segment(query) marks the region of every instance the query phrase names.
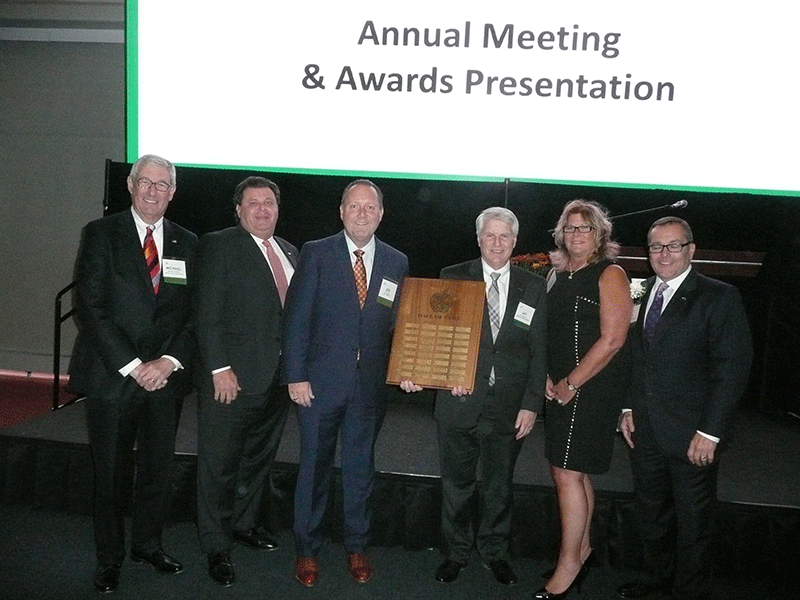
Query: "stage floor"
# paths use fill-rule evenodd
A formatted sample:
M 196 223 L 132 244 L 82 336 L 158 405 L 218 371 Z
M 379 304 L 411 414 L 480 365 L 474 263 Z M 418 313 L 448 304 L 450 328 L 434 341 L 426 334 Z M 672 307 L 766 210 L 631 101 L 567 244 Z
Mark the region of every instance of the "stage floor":
M 749 411 L 740 411 L 736 416 L 731 443 L 722 456 L 720 468 L 718 497 L 720 501 L 769 507 L 800 508 L 800 426 L 797 422 Z M 391 402 L 376 448 L 376 469 L 381 473 L 433 478 L 439 477 L 436 426 L 432 416 L 431 396 L 397 394 Z M 83 405 L 79 402 L 24 423 L 1 430 L 0 435 L 82 445 L 87 444 Z M 553 486 L 544 452 L 544 425 L 539 421 L 523 446 L 515 472 L 515 484 L 523 486 Z M 609 473 L 593 477 L 595 488 L 600 492 L 632 493 L 632 484 L 628 452 L 624 441 L 618 436 Z M 176 443 L 176 453 L 183 455 L 196 455 L 197 411 L 195 396 L 189 396 L 185 401 Z M 277 461 L 288 464 L 298 464 L 299 438 L 294 412 L 290 409 L 290 414 L 277 455 Z

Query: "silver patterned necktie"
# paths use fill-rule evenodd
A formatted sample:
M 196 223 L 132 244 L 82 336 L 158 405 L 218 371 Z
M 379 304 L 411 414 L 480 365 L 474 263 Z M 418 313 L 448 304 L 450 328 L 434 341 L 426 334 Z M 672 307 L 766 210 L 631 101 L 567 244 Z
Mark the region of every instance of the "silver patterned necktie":
M 491 273 L 492 282 L 488 291 L 487 298 L 487 304 L 489 315 L 493 341 L 496 341 L 497 336 L 500 326 L 499 293 L 498 280 L 501 274 L 496 272 Z M 489 379 L 489 386 L 493 386 L 495 382 L 495 374 L 494 367 L 491 368 Z
M 491 273 L 492 282 L 488 291 L 487 297 L 488 309 L 492 333 L 493 341 L 495 341 L 500 327 L 499 294 L 498 280 L 502 274 L 495 272 Z

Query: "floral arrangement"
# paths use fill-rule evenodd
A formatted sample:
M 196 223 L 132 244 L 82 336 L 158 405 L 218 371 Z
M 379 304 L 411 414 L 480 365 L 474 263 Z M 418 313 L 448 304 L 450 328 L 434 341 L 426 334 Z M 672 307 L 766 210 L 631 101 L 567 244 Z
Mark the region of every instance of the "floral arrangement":
M 548 253 L 540 252 L 539 253 L 518 255 L 510 258 L 510 263 L 539 275 L 545 277 L 552 267 Z
M 645 279 L 633 278 L 630 284 L 630 289 L 631 297 L 633 301 L 634 305 L 640 305 L 645 295 L 646 290 Z

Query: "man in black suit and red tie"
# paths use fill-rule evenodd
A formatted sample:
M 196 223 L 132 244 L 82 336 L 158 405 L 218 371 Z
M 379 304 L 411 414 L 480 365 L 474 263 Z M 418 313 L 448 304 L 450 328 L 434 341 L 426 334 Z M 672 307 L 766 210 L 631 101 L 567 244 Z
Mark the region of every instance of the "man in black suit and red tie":
M 208 559 L 210 577 L 220 585 L 229 586 L 235 578 L 230 552 L 234 541 L 265 552 L 278 547 L 262 521 L 262 500 L 269 489 L 269 474 L 283 430 L 290 404 L 285 385 L 279 384 L 283 303 L 296 265 L 297 248 L 274 234 L 279 215 L 280 191 L 275 183 L 262 177 L 250 176 L 237 185 L 234 195 L 234 205 L 239 225 L 204 235 L 197 248 L 193 285 L 193 322 L 199 348 L 198 484 L 197 495 L 198 528 L 201 546 Z
M 70 366 L 71 388 L 86 395 L 85 408 L 95 479 L 94 524 L 97 565 L 93 583 L 100 592 L 111 592 L 118 587 L 121 564 L 125 556 L 124 523 L 130 474 L 136 468 L 130 554 L 133 561 L 147 563 L 162 573 L 179 573 L 183 566 L 161 549 L 161 535 L 168 511 L 171 471 L 176 430 L 183 397 L 189 392 L 191 383 L 187 371 L 193 355 L 193 343 L 188 329 L 189 311 L 188 281 L 192 274 L 191 258 L 197 239 L 194 234 L 163 217 L 176 189 L 175 167 L 169 161 L 154 155 L 145 155 L 135 162 L 126 183 L 132 199 L 131 209 L 91 222 L 84 228 L 76 265 L 76 305 L 79 330 Z
M 692 230 L 684 220 L 670 216 L 655 221 L 648 232 L 649 258 L 656 276 L 647 281 L 648 292 L 637 322 L 629 337 L 632 347 L 632 375 L 627 407 L 620 418 L 620 429 L 631 449 L 631 458 L 646 570 L 644 578 L 622 585 L 618 591 L 622 598 L 642 598 L 655 591 L 671 591 L 674 600 L 695 600 L 711 598 L 711 539 L 720 452 L 727 441 L 732 414 L 747 384 L 752 356 L 751 338 L 740 294 L 734 287 L 699 274 L 690 266 L 695 250 Z
M 438 432 L 443 497 L 442 528 L 446 544 L 445 559 L 435 572 L 435 579 L 442 583 L 452 583 L 467 564 L 473 545 L 499 584 L 516 585 L 517 577 L 510 564 L 509 547 L 512 514 L 513 472 L 524 438 L 530 433 L 543 406 L 547 373 L 546 358 L 546 284 L 544 278 L 509 263 L 519 230 L 519 223 L 513 212 L 503 207 L 492 207 L 483 211 L 476 219 L 476 232 L 481 258 L 444 268 L 440 278 L 481 281 L 486 284 L 486 297 L 473 392 L 469 392 L 462 386 L 437 392 L 435 410 Z M 422 387 L 405 380 L 400 387 L 406 391 L 420 391 Z

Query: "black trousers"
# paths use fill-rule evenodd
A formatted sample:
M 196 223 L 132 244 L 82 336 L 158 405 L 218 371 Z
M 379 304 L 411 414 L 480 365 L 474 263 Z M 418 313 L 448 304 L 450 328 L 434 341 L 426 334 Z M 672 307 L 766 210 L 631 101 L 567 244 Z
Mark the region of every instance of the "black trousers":
M 674 579 L 673 596 L 674 600 L 692 600 L 710 597 L 712 581 L 711 539 L 717 490 L 718 460 L 708 467 L 699 467 L 690 463 L 686 457 L 667 456 L 660 448 L 653 437 L 650 424 L 646 418 L 637 418 L 633 440 L 635 444 L 631 454 L 631 459 L 640 530 L 644 548 L 644 559 L 650 583 L 657 583 Z
M 221 403 L 213 399 L 213 391 L 207 389 L 200 392 L 198 408 L 198 457 L 197 502 L 198 530 L 202 552 L 207 554 L 230 550 L 232 545 L 231 531 L 244 531 L 261 525 L 263 504 L 269 488 L 269 475 L 284 428 L 290 403 L 286 387 L 274 384 L 264 394 L 238 394 L 236 399 L 229 404 Z
M 131 487 L 133 492 L 131 547 L 138 552 L 149 554 L 161 548 L 161 536 L 168 512 L 171 487 L 171 478 L 176 431 L 182 404 L 182 398 L 159 396 L 138 389 L 131 397 L 114 399 L 89 397 L 85 401 L 87 427 L 95 477 L 94 528 L 97 559 L 99 564 L 121 563 L 125 556 L 125 519 Z
M 508 560 L 512 510 L 514 468 L 523 440 L 516 440 L 513 429 L 496 427 L 492 418 L 482 415 L 474 426 L 463 428 L 438 422 L 438 435 L 443 497 L 442 512 L 442 529 L 447 546 L 445 552 L 447 559 L 466 564 L 472 547 L 476 546 L 483 561 Z

